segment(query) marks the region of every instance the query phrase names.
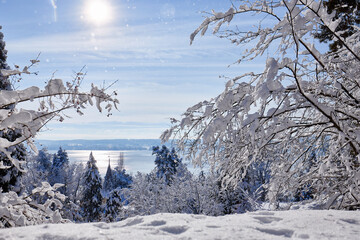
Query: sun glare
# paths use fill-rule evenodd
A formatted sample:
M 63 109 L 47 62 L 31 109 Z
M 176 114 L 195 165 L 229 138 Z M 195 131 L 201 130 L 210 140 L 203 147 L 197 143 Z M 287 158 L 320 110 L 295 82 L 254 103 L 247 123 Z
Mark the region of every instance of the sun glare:
M 107 0 L 87 0 L 85 4 L 84 14 L 85 20 L 93 24 L 98 25 L 103 25 L 108 23 L 112 20 L 113 16 L 112 11 L 112 7 L 109 1 Z

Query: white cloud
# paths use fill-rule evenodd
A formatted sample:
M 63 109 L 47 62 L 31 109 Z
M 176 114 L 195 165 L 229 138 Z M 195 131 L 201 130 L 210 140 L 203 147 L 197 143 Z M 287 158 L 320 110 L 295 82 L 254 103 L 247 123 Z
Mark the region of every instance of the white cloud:
M 167 25 L 163 23 L 144 23 L 134 26 L 110 27 L 106 28 L 48 34 L 16 39 L 7 42 L 10 62 L 19 63 L 24 56 L 36 56 L 40 51 L 42 63 L 33 70 L 41 72 L 36 76 L 31 76 L 21 83 L 22 87 L 35 84 L 41 86 L 56 71 L 55 76 L 69 81 L 73 70 L 78 71 L 82 66 L 86 65 L 87 76 L 83 85 L 85 91 L 90 83 L 101 84 L 104 80 L 109 83 L 115 80 L 120 80 L 112 89 L 118 91 L 120 103 L 119 112 L 115 111 L 111 117 L 107 119 L 106 114 L 99 114 L 96 110 L 91 108 L 85 111 L 86 117 L 80 117 L 73 113 L 68 114 L 74 118 L 66 120 L 65 126 L 55 124 L 54 130 L 40 134 L 41 138 L 57 139 L 80 138 L 104 138 L 102 134 L 109 138 L 157 138 L 165 128 L 169 126 L 169 117 L 177 117 L 190 106 L 198 102 L 215 96 L 223 90 L 225 79 L 218 79 L 218 75 L 236 76 L 240 72 L 259 69 L 262 64 L 254 63 L 227 68 L 227 65 L 237 60 L 240 55 L 240 50 L 223 39 L 219 39 L 209 34 L 203 37 L 199 37 L 191 47 L 189 43 L 189 33 L 198 26 L 190 21 L 185 20 Z M 165 7 L 164 14 L 173 15 L 178 14 L 170 5 Z M 118 125 L 122 122 L 132 122 L 136 125 Z M 249 22 L 243 21 L 239 25 L 249 25 Z M 107 130 L 101 126 L 106 125 Z

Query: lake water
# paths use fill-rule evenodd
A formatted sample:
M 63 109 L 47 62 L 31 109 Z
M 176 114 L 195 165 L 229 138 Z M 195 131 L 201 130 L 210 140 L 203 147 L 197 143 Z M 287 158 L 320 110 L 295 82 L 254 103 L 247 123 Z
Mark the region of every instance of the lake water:
M 95 159 L 101 175 L 105 175 L 108 166 L 109 158 L 112 169 L 114 169 L 117 165 L 118 160 L 120 155 L 120 152 L 124 153 L 124 161 L 125 169 L 128 171 L 126 172 L 135 174 L 139 171 L 140 172 L 149 173 L 155 166 L 154 159 L 155 161 L 155 156 L 153 156 L 151 150 L 136 150 L 122 151 L 96 150 L 92 151 L 88 150 L 65 150 L 68 154 L 69 159 L 71 163 L 82 163 L 86 166 L 86 163 L 89 159 L 90 152 L 92 152 Z M 51 153 L 55 153 L 58 151 L 48 151 Z
M 155 167 L 155 157 L 152 153 L 152 150 L 124 150 L 120 151 L 116 150 L 66 150 L 70 161 L 70 163 L 82 163 L 85 167 L 89 157 L 91 151 L 97 163 L 100 173 L 104 178 L 108 165 L 110 158 L 110 164 L 113 170 L 117 165 L 120 153 L 124 153 L 124 163 L 126 171 L 134 175 L 138 172 L 148 173 L 152 171 Z M 202 169 L 194 168 L 190 163 L 186 163 L 188 170 L 195 174 L 200 172 Z M 57 153 L 57 150 L 48 150 L 52 154 Z

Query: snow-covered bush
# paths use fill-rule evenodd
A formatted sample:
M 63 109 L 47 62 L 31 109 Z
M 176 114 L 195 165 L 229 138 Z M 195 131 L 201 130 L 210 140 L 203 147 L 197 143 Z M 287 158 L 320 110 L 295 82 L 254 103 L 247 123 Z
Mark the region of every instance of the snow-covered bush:
M 149 174 L 138 173 L 134 178 L 130 188 L 123 191 L 128 203 L 125 216 L 142 215 L 149 215 L 159 213 L 187 213 L 192 214 L 223 215 L 223 207 L 219 197 L 219 187 L 217 184 L 217 179 L 210 176 L 202 178 L 194 176 L 189 172 L 183 164 L 180 164 L 176 173 L 172 177 L 171 185 L 168 183 L 165 178 L 158 178 L 155 169 Z
M 359 109 L 360 87 L 360 33 L 358 25 L 352 26 L 356 31 L 345 39 L 336 29 L 340 21 L 328 13 L 321 0 L 283 0 L 279 1 L 260 0 L 256 1 L 242 1 L 238 6 L 232 5 L 227 12 L 213 12 L 190 36 L 191 44 L 199 33 L 203 35 L 214 24 L 213 33 L 230 40 L 234 44 L 247 46 L 242 56 L 236 63 L 265 59 L 263 71 L 244 73 L 228 81 L 223 92 L 213 99 L 200 102 L 186 110 L 181 121 L 173 120 L 173 126 L 162 134 L 163 142 L 172 137 L 179 140 L 178 145 L 197 166 L 207 162 L 221 170 L 223 184 L 230 186 L 236 185 L 246 176 L 247 168 L 254 162 L 271 162 L 271 177 L 267 189 L 267 197 L 275 204 L 281 199 L 292 199 L 305 186 L 311 186 L 313 198 L 324 200 L 327 208 L 355 209 L 360 208 L 360 113 Z M 328 28 L 335 39 L 341 41 L 341 47 L 335 52 L 328 53 L 314 37 L 320 25 Z M 238 17 L 252 17 L 259 20 L 259 24 L 249 29 L 243 29 L 239 26 L 232 26 L 231 22 Z M 316 161 L 308 164 L 314 151 L 316 155 Z M 230 25 L 220 32 L 226 23 Z
M 53 223 L 68 222 L 62 218 L 59 211 L 62 207 L 62 203 L 65 199 L 64 195 L 55 190 L 63 185 L 57 184 L 52 187 L 47 182 L 43 182 L 41 186 L 34 189 L 30 195 L 26 195 L 18 196 L 16 192 L 11 191 L 7 193 L 0 193 L 0 228 L 9 227 L 32 225 L 46 223 Z M 38 195 L 41 196 L 46 196 L 46 201 L 42 204 L 33 201 L 33 197 Z
M 64 185 L 57 190 L 66 196 L 66 199 L 60 212 L 62 218 L 78 222 L 83 220 L 80 214 L 80 209 L 79 202 L 80 198 L 82 177 L 84 173 L 84 168 L 83 164 L 72 163 L 67 165 L 62 171 L 61 174 L 67 180 L 62 182 L 56 182 Z M 29 153 L 26 160 L 26 166 L 25 168 L 26 172 L 22 176 L 21 181 L 24 194 L 31 193 L 33 189 L 42 186 L 43 182 L 56 183 L 53 179 L 54 174 L 51 174 L 51 170 L 53 169 L 51 160 L 54 156 L 48 153 L 46 149 L 40 150 L 38 155 L 34 155 L 33 153 Z M 32 200 L 38 204 L 43 204 L 47 200 L 47 196 L 32 195 Z

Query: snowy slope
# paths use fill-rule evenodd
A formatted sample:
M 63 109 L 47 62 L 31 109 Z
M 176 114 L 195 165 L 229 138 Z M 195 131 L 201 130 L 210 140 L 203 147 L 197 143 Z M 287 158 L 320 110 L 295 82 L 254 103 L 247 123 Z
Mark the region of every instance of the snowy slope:
M 102 223 L 44 225 L 4 229 L 0 229 L 0 240 L 4 239 L 9 240 L 14 239 L 71 240 L 80 239 L 84 240 L 97 239 L 172 239 L 360 239 L 360 212 L 351 211 L 291 210 L 289 211 L 261 211 L 237 215 L 230 215 L 218 217 L 209 217 L 201 215 L 171 214 L 158 214 L 150 216 L 141 216 L 130 218 L 120 222 L 108 224 Z

